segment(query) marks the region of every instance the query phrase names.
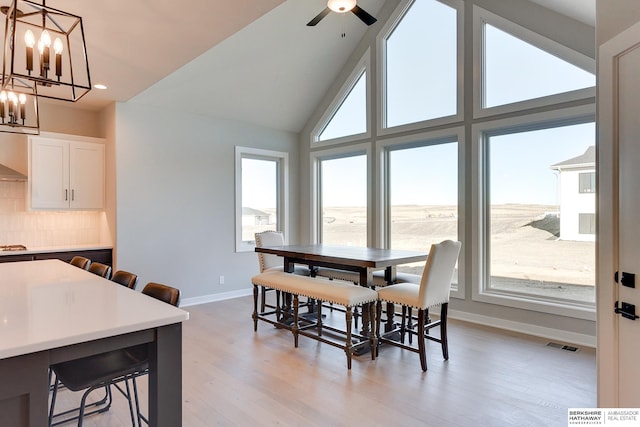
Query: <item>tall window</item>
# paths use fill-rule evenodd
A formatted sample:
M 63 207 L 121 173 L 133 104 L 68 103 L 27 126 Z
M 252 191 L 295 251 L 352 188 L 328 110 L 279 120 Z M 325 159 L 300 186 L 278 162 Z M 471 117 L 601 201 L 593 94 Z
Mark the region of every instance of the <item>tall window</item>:
M 321 226 L 320 241 L 324 244 L 354 246 L 367 246 L 367 155 L 357 155 L 348 157 L 321 160 L 319 165 L 320 179 L 320 222 Z
M 586 227 L 578 192 L 572 177 L 576 172 L 569 169 L 554 172 L 552 165 L 569 166 L 566 161 L 582 154 L 595 143 L 595 127 L 593 123 L 487 136 L 485 142 L 486 164 L 488 171 L 488 185 L 485 199 L 489 270 L 487 290 L 506 293 L 558 299 L 581 303 L 593 303 L 595 299 L 595 241 L 585 241 L 577 234 Z M 593 197 L 583 206 L 595 214 L 595 201 Z
M 427 252 L 431 245 L 447 239 L 458 240 L 458 141 L 434 144 L 389 149 L 387 153 L 388 159 L 389 199 L 390 209 L 389 222 L 390 248 Z M 398 271 L 421 274 L 424 267 L 424 262 L 398 266 Z M 457 284 L 457 277 L 453 281 Z
M 403 17 L 385 40 L 385 107 L 386 127 L 390 127 L 453 115 L 457 113 L 457 13 L 455 9 L 439 1 L 433 0 L 419 0 L 413 2 Z
M 265 150 L 236 147 L 236 251 L 251 250 L 255 247 L 255 233 L 270 230 L 276 230 L 285 231 L 287 225 L 285 220 L 286 204 L 287 154 Z

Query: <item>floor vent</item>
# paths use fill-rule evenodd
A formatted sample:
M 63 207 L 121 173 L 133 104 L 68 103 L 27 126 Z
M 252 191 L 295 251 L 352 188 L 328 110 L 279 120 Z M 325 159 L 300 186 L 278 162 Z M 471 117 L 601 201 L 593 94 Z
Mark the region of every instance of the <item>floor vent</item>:
M 549 342 L 547 345 L 547 346 L 573 352 L 578 352 L 579 350 L 579 348 L 572 346 L 560 344 L 559 343 Z

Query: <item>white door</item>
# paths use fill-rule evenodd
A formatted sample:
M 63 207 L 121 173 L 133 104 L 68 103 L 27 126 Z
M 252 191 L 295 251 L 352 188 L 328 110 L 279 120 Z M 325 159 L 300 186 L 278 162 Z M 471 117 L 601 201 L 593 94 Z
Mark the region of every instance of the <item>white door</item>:
M 598 153 L 598 214 L 598 407 L 640 407 L 640 364 L 640 319 L 635 319 L 640 313 L 640 96 L 640 22 L 603 45 L 600 50 L 599 69 L 598 122 L 599 126 Z M 625 313 L 614 313 L 614 304 L 621 308 L 623 304 L 635 306 L 635 317 L 630 309 Z M 624 286 L 622 280 L 614 281 L 617 271 L 619 280 L 624 273 L 626 285 L 631 283 L 631 275 L 635 273 L 636 287 Z

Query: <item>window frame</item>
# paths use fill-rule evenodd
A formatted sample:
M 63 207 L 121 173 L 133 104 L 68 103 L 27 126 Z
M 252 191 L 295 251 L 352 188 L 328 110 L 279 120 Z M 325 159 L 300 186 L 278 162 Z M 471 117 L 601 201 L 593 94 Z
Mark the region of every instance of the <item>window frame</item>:
M 589 172 L 578 172 L 579 194 L 594 194 L 596 191 L 596 180 L 595 176 L 596 174 L 594 170 Z M 589 185 L 583 185 L 583 181 L 587 181 Z M 585 180 L 581 179 L 586 176 L 588 178 Z
M 255 240 L 245 241 L 242 238 L 242 160 L 246 158 L 276 162 L 277 178 L 277 199 L 276 214 L 279 231 L 282 231 L 285 237 L 285 242 L 288 237 L 289 225 L 289 215 L 288 211 L 289 201 L 289 166 L 288 153 L 284 152 L 247 147 L 235 146 L 235 252 L 246 252 L 255 250 Z
M 595 320 L 595 303 L 573 302 L 558 298 L 533 296 L 515 292 L 502 291 L 487 289 L 490 278 L 490 233 L 488 228 L 489 214 L 489 170 L 486 147 L 490 136 L 586 123 L 595 122 L 595 104 L 576 107 L 550 110 L 545 112 L 504 119 L 500 119 L 474 124 L 472 128 L 472 147 L 471 152 L 473 168 L 471 176 L 477 178 L 475 188 L 471 190 L 474 196 L 472 230 L 472 234 L 479 237 L 472 251 L 476 254 L 471 260 L 472 277 L 478 278 L 478 284 L 472 288 L 472 300 L 487 303 L 588 320 Z
M 372 228 L 373 208 L 371 204 L 372 197 L 371 164 L 372 160 L 370 143 L 362 143 L 343 147 L 314 151 L 310 153 L 310 166 L 311 170 L 310 191 L 310 201 L 311 223 L 309 241 L 313 244 L 320 244 L 322 241 L 322 202 L 321 198 L 322 190 L 321 185 L 322 181 L 320 163 L 325 160 L 330 160 L 366 155 L 367 209 L 367 246 L 371 246 L 373 241 Z
M 376 131 L 379 136 L 394 135 L 400 132 L 421 130 L 437 126 L 457 123 L 463 120 L 464 98 L 464 67 L 459 66 L 464 63 L 464 45 L 465 41 L 464 16 L 464 0 L 435 0 L 455 9 L 457 16 L 457 49 L 456 60 L 457 64 L 456 113 L 452 115 L 389 127 L 387 127 L 386 110 L 386 41 L 393 32 L 404 16 L 406 12 L 416 0 L 403 0 L 378 34 L 376 38 L 376 44 L 378 53 L 377 62 L 377 77 L 376 81 L 377 93 L 376 102 L 377 126 Z
M 473 10 L 473 60 L 475 65 L 473 80 L 473 118 L 487 118 L 492 116 L 548 106 L 555 104 L 591 99 L 595 100 L 596 86 L 501 105 L 490 107 L 484 107 L 484 71 L 485 67 L 484 54 L 485 39 L 484 34 L 484 23 L 488 24 L 517 37 L 538 48 L 595 75 L 596 71 L 596 61 L 581 53 L 571 49 L 540 34 L 525 28 L 478 6 L 474 5 Z
M 435 131 L 424 132 L 416 134 L 401 136 L 383 141 L 376 147 L 376 157 L 378 161 L 378 170 L 376 186 L 379 190 L 379 202 L 376 207 L 379 220 L 377 241 L 381 247 L 389 248 L 391 243 L 390 184 L 390 178 L 388 169 L 390 152 L 398 150 L 438 145 L 457 142 L 458 146 L 458 195 L 457 199 L 458 207 L 458 240 L 462 242 L 462 248 L 458 260 L 458 283 L 452 289 L 450 295 L 455 298 L 464 299 L 466 294 L 465 277 L 465 264 L 466 240 L 465 226 L 466 222 L 465 215 L 465 137 L 464 127 L 456 127 Z
M 596 213 L 579 213 L 579 219 L 578 234 L 585 235 L 596 235 Z M 583 226 L 587 225 L 589 230 L 588 232 L 583 232 Z M 588 224 L 583 223 L 587 219 Z
M 310 146 L 312 149 L 361 140 L 371 138 L 371 95 L 370 49 L 367 49 L 365 53 L 344 82 L 331 103 L 317 122 L 310 134 Z M 365 103 L 366 109 L 365 113 L 366 117 L 366 131 L 362 133 L 324 140 L 319 139 L 321 134 L 340 108 L 355 86 L 364 73 L 365 75 L 365 90 L 366 96 Z

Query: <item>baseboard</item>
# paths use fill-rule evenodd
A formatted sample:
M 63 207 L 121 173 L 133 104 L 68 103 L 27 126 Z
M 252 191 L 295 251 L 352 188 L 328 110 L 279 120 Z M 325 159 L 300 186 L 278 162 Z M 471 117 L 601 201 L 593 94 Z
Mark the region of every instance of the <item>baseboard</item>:
M 184 307 L 214 302 L 226 300 L 241 297 L 252 295 L 253 289 L 252 288 L 245 289 L 221 293 L 212 294 L 203 296 L 183 299 L 181 300 L 180 307 Z
M 448 317 L 452 319 L 456 319 L 478 324 L 540 337 L 566 344 L 574 344 L 586 347 L 596 348 L 596 337 L 589 335 L 576 333 L 524 323 L 506 320 L 493 317 L 460 311 L 452 310 L 448 310 Z

